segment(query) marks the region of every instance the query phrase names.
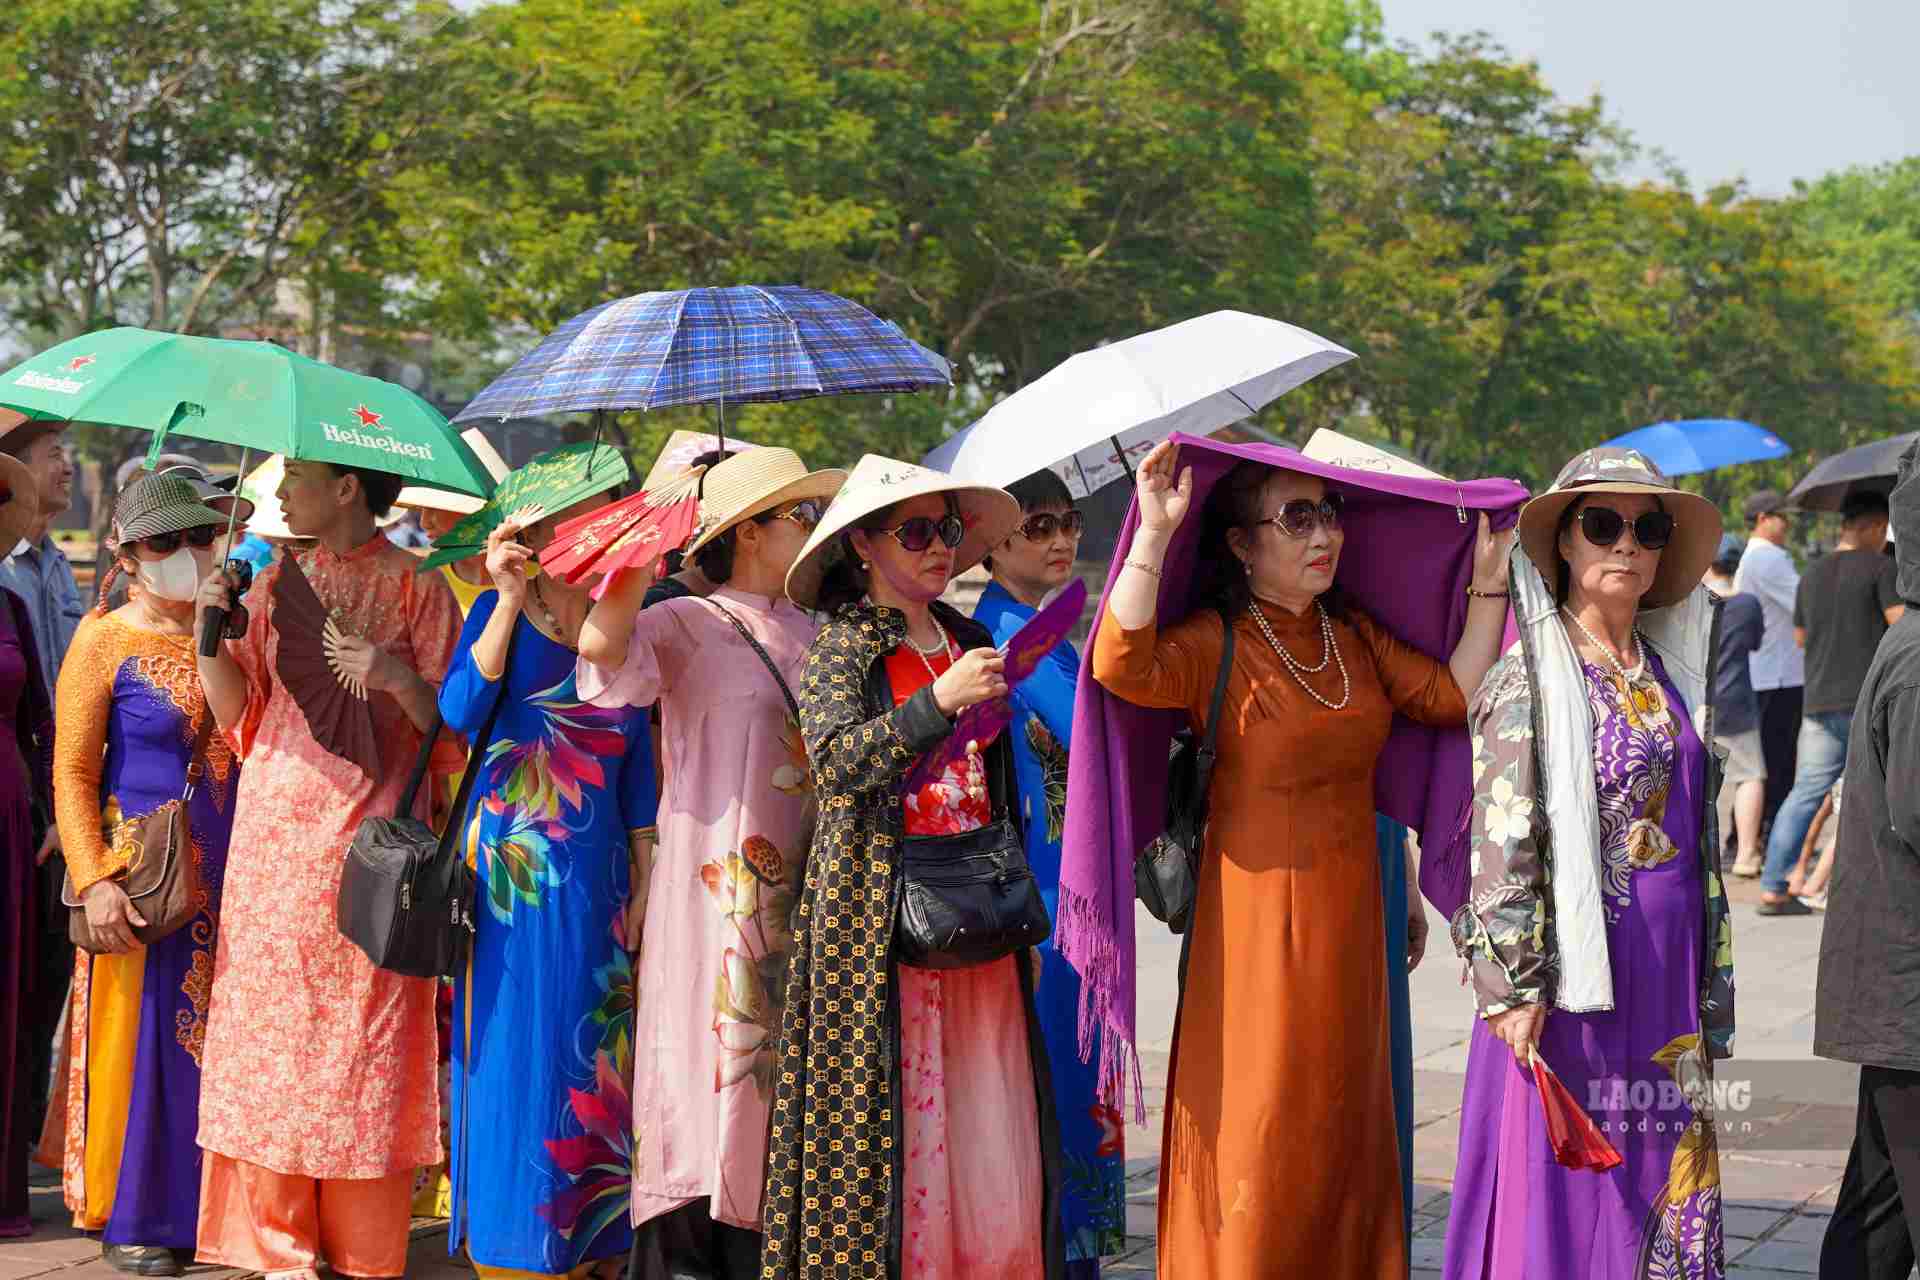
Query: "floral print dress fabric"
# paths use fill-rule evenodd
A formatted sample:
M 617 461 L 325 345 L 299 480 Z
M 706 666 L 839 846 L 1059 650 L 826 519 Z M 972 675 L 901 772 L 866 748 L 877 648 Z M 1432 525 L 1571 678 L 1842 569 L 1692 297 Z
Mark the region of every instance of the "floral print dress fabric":
M 1706 751 L 1657 655 L 1648 651 L 1646 674 L 1634 679 L 1584 663 L 1599 803 L 1604 906 L 1616 1008 L 1594 1013 L 1549 1012 L 1538 1051 L 1624 1158 L 1622 1166 L 1606 1173 L 1567 1170 L 1553 1162 L 1532 1075 L 1480 1019 L 1472 1033 L 1446 1263 L 1448 1280 L 1551 1275 L 1576 1256 L 1595 1280 L 1705 1280 L 1725 1274 L 1710 1057 L 1703 1047 L 1701 992 L 1707 897 L 1718 892 L 1717 875 L 1700 857 Z M 1551 999 L 1553 969 L 1549 919 L 1536 849 L 1546 825 L 1530 767 L 1533 728 L 1523 663 L 1515 653 L 1490 672 L 1474 708 L 1474 897 L 1454 927 L 1464 943 L 1482 1010 Z
M 643 711 L 599 708 L 580 699 L 575 686 L 576 655 L 518 617 L 509 671 L 497 682 L 481 677 L 470 650 L 494 612 L 499 596 L 491 591 L 475 601 L 439 700 L 447 725 L 471 739 L 500 699 L 497 721 L 474 766 L 480 770 L 463 831 L 478 878 L 475 934 L 469 972 L 457 982 L 454 1018 L 454 1215 L 448 1243 L 484 1266 L 550 1274 L 567 1272 L 582 1262 L 623 1255 L 630 1248 L 629 1201 L 634 995 L 632 968 L 618 928 L 629 891 L 628 831 L 653 824 L 655 799 L 650 742 Z
M 198 1140 L 203 1149 L 280 1173 L 318 1179 L 375 1179 L 440 1161 L 434 982 L 378 970 L 337 928 L 336 903 L 344 853 L 364 818 L 395 814 L 422 736 L 392 696 L 372 694 L 371 714 L 386 766 L 376 779 L 318 744 L 300 706 L 276 677 L 278 637 L 273 592 L 284 557 L 257 578 L 245 601 L 252 621 L 244 639 L 227 644 L 246 680 L 247 704 L 231 739 L 246 767 L 234 807 L 202 1076 Z M 294 554 L 322 603 L 346 633 L 364 638 L 436 686 L 444 676 L 460 631 L 455 601 L 440 576 L 416 574 L 418 560 L 378 535 L 342 556 L 321 545 Z M 422 791 L 416 816 L 425 817 L 427 795 Z
M 800 609 L 722 587 L 710 599 L 674 598 L 639 613 L 623 667 L 611 671 L 580 661 L 579 688 L 594 703 L 612 708 L 660 705 L 665 784 L 640 956 L 634 1100 L 633 1219 L 640 1224 L 703 1199 L 714 1222 L 759 1231 L 777 1033 L 791 941 L 790 918 L 806 856 L 811 787 L 800 730 L 771 674 L 720 609 L 747 628 L 793 687 L 817 627 Z

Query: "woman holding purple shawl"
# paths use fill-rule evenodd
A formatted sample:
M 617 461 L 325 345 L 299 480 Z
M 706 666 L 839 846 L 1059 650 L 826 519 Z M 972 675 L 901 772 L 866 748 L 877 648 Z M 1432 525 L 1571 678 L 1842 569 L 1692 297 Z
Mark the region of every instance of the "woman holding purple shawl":
M 1471 860 L 1471 899 L 1451 916 L 1454 945 L 1467 962 L 1480 1014 L 1472 1035 L 1444 1268 L 1450 1280 L 1564 1274 L 1607 1280 L 1720 1277 L 1724 1271 L 1719 1177 L 1711 1096 L 1712 1060 L 1730 1055 L 1734 1020 L 1731 935 L 1711 796 L 1718 790 L 1717 765 L 1692 723 L 1712 681 L 1717 602 L 1700 581 L 1721 536 L 1720 514 L 1706 499 L 1676 489 L 1638 452 L 1606 447 L 1584 451 L 1523 512 L 1509 579 L 1521 638 L 1490 672 L 1470 712 L 1476 797 L 1462 837 Z M 1536 1057 L 1553 1070 L 1624 1160 L 1606 1173 L 1556 1165 L 1531 1066 Z
M 1505 611 L 1503 572 L 1512 534 L 1497 534 L 1479 517 L 1463 629 L 1446 663 L 1404 643 L 1334 586 L 1343 547 L 1345 493 L 1315 472 L 1248 459 L 1231 468 L 1207 497 L 1199 547 L 1207 608 L 1164 628 L 1155 619 L 1168 553 L 1193 501 L 1194 475 L 1168 443 L 1153 451 L 1137 473 L 1137 521 L 1093 641 L 1092 676 L 1110 692 L 1138 706 L 1178 710 L 1203 728 L 1229 626 L 1234 636 L 1186 974 L 1170 1069 L 1159 1202 L 1160 1273 L 1163 1277 L 1382 1276 L 1405 1274 L 1407 1263 L 1392 1085 L 1382 895 L 1374 822 L 1375 770 L 1397 713 L 1425 726 L 1464 724 L 1467 699 L 1497 655 Z

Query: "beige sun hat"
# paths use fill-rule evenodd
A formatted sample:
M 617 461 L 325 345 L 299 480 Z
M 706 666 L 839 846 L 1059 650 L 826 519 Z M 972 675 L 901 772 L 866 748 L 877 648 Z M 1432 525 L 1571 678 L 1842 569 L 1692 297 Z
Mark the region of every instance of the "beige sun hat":
M 1603 445 L 1583 451 L 1564 466 L 1549 490 L 1525 503 L 1518 518 L 1518 542 L 1551 588 L 1556 579 L 1559 560 L 1556 538 L 1562 512 L 1582 497 L 1596 493 L 1647 494 L 1658 496 L 1665 510 L 1674 516 L 1674 529 L 1654 579 L 1641 601 L 1642 609 L 1676 604 L 1696 588 L 1715 555 L 1723 529 L 1720 509 L 1703 497 L 1675 487 L 1652 461 L 1636 450 Z
M 758 447 L 734 455 L 706 470 L 700 478 L 700 523 L 684 554 L 689 558 L 742 521 L 782 506 L 809 499 L 831 500 L 847 480 L 847 472 L 838 468 L 809 472 L 798 454 L 786 448 Z M 824 558 L 816 558 L 813 581 L 801 583 L 811 596 L 818 588 L 818 573 L 824 573 Z
M 803 608 L 815 608 L 819 586 L 840 545 L 840 536 L 873 514 L 907 500 L 931 494 L 954 494 L 966 533 L 956 552 L 952 573 L 956 576 L 979 563 L 1020 525 L 1022 514 L 1018 501 L 1003 489 L 964 482 L 942 472 L 869 453 L 860 458 L 787 575 L 787 596 Z

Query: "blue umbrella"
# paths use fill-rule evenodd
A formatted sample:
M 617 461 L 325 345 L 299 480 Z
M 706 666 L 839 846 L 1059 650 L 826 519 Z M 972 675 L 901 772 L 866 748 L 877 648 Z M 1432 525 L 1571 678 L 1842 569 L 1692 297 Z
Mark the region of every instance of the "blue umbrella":
M 1698 419 L 1653 424 L 1627 433 L 1606 442 L 1608 446 L 1635 449 L 1656 463 L 1669 476 L 1697 473 L 1742 463 L 1778 459 L 1792 452 L 1788 443 L 1767 429 L 1743 421 L 1722 419 Z
M 950 367 L 943 358 L 907 338 L 896 325 L 833 293 L 792 285 L 710 288 L 646 293 L 603 304 L 569 320 L 458 413 L 455 422 L 579 411 L 649 410 L 696 403 L 769 402 L 828 395 L 909 392 L 951 385 Z

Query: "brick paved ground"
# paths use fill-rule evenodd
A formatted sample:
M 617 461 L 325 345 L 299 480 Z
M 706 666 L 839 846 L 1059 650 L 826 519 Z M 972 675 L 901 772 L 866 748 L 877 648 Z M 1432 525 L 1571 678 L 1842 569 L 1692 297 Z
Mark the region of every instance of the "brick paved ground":
M 1780 1280 L 1812 1274 L 1852 1135 L 1854 1072 L 1808 1067 L 1799 1089 L 1805 1096 L 1789 1097 L 1750 1133 L 1728 1140 L 1721 1149 L 1728 1255 L 1734 1280 Z M 1471 1005 L 1458 984 L 1459 966 L 1444 950 L 1444 923 L 1430 913 L 1433 937 L 1427 961 L 1414 976 L 1416 1096 L 1414 1275 L 1425 1279 L 1439 1276 Z M 1750 882 L 1734 882 L 1741 1056 L 1722 1069 L 1724 1075 L 1751 1063 L 1762 1069 L 1811 1062 L 1813 983 L 1821 922 L 1819 918 L 1764 919 L 1752 913 L 1757 892 Z M 1129 1130 L 1128 1201 L 1129 1250 L 1105 1268 L 1110 1277 L 1150 1276 L 1154 1268 L 1154 1206 L 1164 1077 L 1174 1004 L 1175 941 L 1142 914 L 1141 1013 L 1143 1061 L 1150 1080 L 1148 1124 Z M 66 1228 L 50 1173 L 33 1201 L 42 1229 L 28 1241 L 0 1243 L 0 1280 L 29 1280 L 59 1273 L 59 1280 L 106 1280 L 116 1274 L 99 1261 L 97 1243 Z M 440 1280 L 470 1273 L 447 1258 L 444 1223 L 417 1222 L 408 1275 Z M 192 1274 L 216 1276 L 220 1269 L 202 1268 Z

